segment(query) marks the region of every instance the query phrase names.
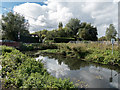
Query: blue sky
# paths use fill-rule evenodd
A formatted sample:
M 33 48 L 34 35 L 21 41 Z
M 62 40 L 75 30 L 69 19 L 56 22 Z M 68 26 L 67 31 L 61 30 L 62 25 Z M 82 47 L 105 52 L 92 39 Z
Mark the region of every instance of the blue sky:
M 27 2 L 2 2 L 0 6 L 2 6 L 1 10 L 2 9 L 1 11 L 0 9 L 0 13 L 6 13 L 10 11 L 11 10 L 13 10 L 14 6 L 18 6 L 18 5 L 26 3 Z M 43 2 L 29 2 L 32 3 L 36 3 L 42 5 L 47 5 Z M 8 9 L 5 9 L 6 8 Z

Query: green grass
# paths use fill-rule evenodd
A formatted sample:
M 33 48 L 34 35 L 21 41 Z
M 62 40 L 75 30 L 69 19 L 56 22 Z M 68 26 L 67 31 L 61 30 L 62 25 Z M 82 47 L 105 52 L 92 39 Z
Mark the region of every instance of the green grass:
M 41 52 L 53 53 L 58 53 L 59 51 L 59 49 L 47 49 L 45 50 L 41 50 Z
M 77 44 L 71 43 L 58 43 L 54 44 L 56 45 L 58 49 L 51 49 L 43 50 L 42 52 L 50 53 L 61 54 L 67 57 L 72 57 L 80 59 L 87 61 L 92 62 L 103 64 L 115 65 L 120 66 L 120 50 L 119 50 L 117 45 L 114 45 L 114 53 L 112 56 L 112 45 L 109 45 L 97 43 L 81 43 Z
M 71 43 L 50 43 L 52 44 L 48 43 L 43 43 L 45 44 L 31 44 L 29 45 L 23 44 L 23 48 L 22 49 L 26 51 L 29 50 L 27 51 L 32 50 L 42 50 L 39 52 L 52 53 L 57 54 L 61 54 L 67 57 L 72 57 L 80 59 L 87 61 L 92 62 L 103 64 L 115 65 L 120 66 L 120 48 L 119 50 L 117 45 L 114 45 L 114 53 L 112 56 L 112 45 L 108 45 L 99 43 L 77 43 L 79 44 Z

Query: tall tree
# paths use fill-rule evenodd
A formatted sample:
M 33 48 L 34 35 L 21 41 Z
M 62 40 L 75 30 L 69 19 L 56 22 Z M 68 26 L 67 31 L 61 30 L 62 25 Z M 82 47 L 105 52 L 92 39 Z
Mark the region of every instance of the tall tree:
M 111 38 L 114 38 L 115 40 L 117 32 L 113 24 L 110 24 L 108 28 L 106 30 L 106 36 L 107 40 L 111 40 Z
M 0 41 L 2 38 L 2 31 L 3 33 L 2 28 L 2 22 L 0 18 Z
M 73 35 L 76 35 L 78 31 L 78 30 L 80 27 L 80 20 L 76 18 L 71 18 L 67 24 L 66 25 L 67 28 L 71 31 L 72 31 Z
M 9 40 L 10 40 L 18 41 L 19 37 L 18 39 L 18 33 L 21 37 L 21 35 L 29 35 L 28 26 L 29 26 L 27 21 L 26 21 L 24 17 L 16 13 L 17 14 L 15 14 L 11 12 L 7 13 L 6 15 L 2 15 L 2 28 L 4 32 L 4 33 L 3 37 Z
M 81 26 L 79 30 L 79 34 L 78 32 L 80 38 L 84 39 L 82 40 L 87 40 L 96 41 L 98 39 L 97 36 L 98 35 L 97 32 L 97 28 L 92 26 L 91 24 L 83 23 L 81 23 Z
M 63 26 L 62 22 L 59 22 L 58 28 L 61 30 L 63 27 Z

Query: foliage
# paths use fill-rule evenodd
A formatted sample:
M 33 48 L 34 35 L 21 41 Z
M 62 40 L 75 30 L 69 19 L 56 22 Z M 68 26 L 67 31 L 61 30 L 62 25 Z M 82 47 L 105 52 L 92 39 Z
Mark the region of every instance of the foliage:
M 26 36 L 22 35 L 21 36 L 19 41 L 25 43 L 39 43 L 40 41 L 39 42 L 39 37 Z
M 115 40 L 117 32 L 113 24 L 110 24 L 106 31 L 106 36 L 107 40 L 109 40 L 110 42 L 111 38 L 114 38 Z
M 102 41 L 107 41 L 106 37 L 104 36 L 101 37 L 97 40 Z
M 61 44 L 58 44 L 58 48 L 60 49 L 61 54 L 65 55 L 65 56 L 78 58 L 81 59 L 79 58 L 84 58 L 89 52 L 85 50 L 85 47 L 81 47 L 81 45 L 68 43 L 69 44 L 63 44 L 65 43 Z
M 48 33 L 48 30 L 47 30 L 43 29 L 45 30 L 35 32 L 31 34 L 36 34 L 41 38 L 39 39 L 44 39 L 45 38 L 47 33 Z
M 49 43 L 39 43 L 27 44 L 23 43 L 25 44 L 21 44 L 20 49 L 22 51 L 28 51 L 35 50 L 39 50 L 52 49 L 57 49 L 57 46 L 55 44 Z
M 60 51 L 57 49 L 45 49 L 47 50 L 42 50 L 39 52 L 43 52 L 52 53 L 50 54 L 56 53 L 56 54 Z
M 75 41 L 75 39 L 74 38 L 62 37 L 57 37 L 53 40 L 57 43 L 68 43 L 70 41 Z
M 98 39 L 97 36 L 97 28 L 88 23 L 88 25 L 86 22 L 80 23 L 80 20 L 76 18 L 71 18 L 67 24 L 66 24 L 64 28 L 63 29 L 63 25 L 62 22 L 59 22 L 58 29 L 54 29 L 50 31 L 46 30 L 42 30 L 42 31 L 35 32 L 35 34 L 38 34 L 42 39 L 46 38 L 46 40 L 53 40 L 58 37 L 66 37 L 70 38 L 68 37 L 75 38 L 81 38 L 78 40 L 87 40 L 96 41 Z M 62 42 L 61 40 L 60 42 Z
M 28 27 L 28 23 L 23 16 L 20 16 L 20 15 L 16 13 L 17 14 L 14 14 L 11 12 L 7 13 L 6 15 L 2 15 L 2 28 L 4 33 L 3 34 L 3 38 L 6 39 L 11 40 L 18 41 L 19 37 L 18 39 L 18 33 L 21 35 L 26 35 L 24 36 L 29 35 Z
M 65 27 L 67 27 L 71 32 L 72 30 L 73 35 L 76 35 L 78 31 L 78 30 L 80 27 L 80 20 L 76 18 L 71 18 L 68 23 L 67 23 Z
M 78 32 L 79 37 L 83 39 L 84 40 L 98 41 L 97 40 L 97 34 L 98 36 L 96 27 L 91 26 L 91 24 L 83 23 L 82 23 L 80 28 L 79 29 L 79 34 Z
M 112 45 L 108 45 L 100 43 L 79 43 L 81 44 L 67 43 L 68 44 L 64 43 L 60 43 L 56 44 L 58 48 L 59 49 L 53 50 L 52 49 L 51 53 L 55 53 L 56 55 L 56 53 L 61 54 L 67 57 L 72 57 L 80 59 L 87 61 L 98 63 L 103 64 L 115 65 L 120 66 L 120 52 L 117 45 L 114 45 L 114 53 L 112 56 Z M 43 52 L 49 52 L 51 51 L 49 50 L 47 50 L 45 51 Z
M 1 47 L 3 52 L 1 61 L 2 63 L 2 79 L 1 77 L 3 85 L 2 87 L 5 88 L 39 88 L 37 89 L 44 88 L 74 88 L 74 87 L 73 83 L 68 80 L 70 79 L 63 79 L 65 80 L 59 79 L 58 79 L 52 76 L 48 73 L 44 67 L 44 66 L 41 62 L 41 60 L 36 61 L 35 59 L 29 57 L 17 50 L 16 49 L 4 46 Z
M 69 37 L 67 35 L 67 31 L 66 33 L 65 28 L 60 28 L 60 30 L 59 28 L 57 32 L 56 30 L 56 35 L 57 33 L 56 37 Z
M 119 62 L 120 58 L 119 52 L 117 46 L 114 46 L 114 55 L 112 55 L 112 46 L 111 45 L 107 46 L 109 45 L 104 45 L 104 48 L 102 44 L 100 44 L 100 46 L 99 44 L 97 48 L 94 44 L 94 46 L 95 46 L 93 50 L 93 48 L 89 48 L 89 49 L 92 53 L 92 54 L 87 56 L 85 59 L 88 60 L 99 63 L 104 64 L 116 65 L 120 66 L 120 60 Z
M 54 43 L 54 40 L 45 40 L 45 43 Z
M 63 28 L 63 26 L 62 22 L 59 22 L 58 28 L 61 29 Z
M 52 30 L 54 31 L 48 31 L 46 35 L 47 40 L 54 40 L 54 39 L 57 35 L 56 30 Z
M 2 40 L 2 30 L 1 30 L 0 31 L 0 40 Z M 1 27 L 1 22 L 0 20 L 0 25 Z M 0 27 L 0 29 L 2 28 Z

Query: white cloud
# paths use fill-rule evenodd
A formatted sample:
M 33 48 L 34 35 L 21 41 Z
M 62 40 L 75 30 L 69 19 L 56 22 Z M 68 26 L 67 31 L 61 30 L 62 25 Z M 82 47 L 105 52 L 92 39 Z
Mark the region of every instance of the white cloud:
M 113 2 L 119 2 L 120 0 L 113 0 Z
M 64 23 L 65 23 L 73 16 L 71 12 L 70 14 L 69 8 L 64 7 L 62 6 L 57 2 L 50 2 L 47 6 L 43 5 L 45 6 L 38 5 L 40 4 L 30 3 L 25 3 L 18 6 L 16 6 L 12 9 L 16 12 L 20 13 L 20 14 L 25 16 L 26 20 L 27 18 L 30 24 L 30 26 L 34 26 L 37 28 L 30 27 L 30 31 L 33 32 L 31 31 L 42 30 L 44 28 L 49 28 L 47 29 L 53 28 L 57 28 L 57 24 L 61 21 Z M 30 17 L 35 17 L 33 18 Z
M 34 3 L 25 3 L 14 7 L 13 10 L 24 15 L 26 19 L 28 19 L 31 26 L 30 29 L 31 32 L 39 30 L 46 29 L 51 30 L 49 29 L 57 28 L 57 26 L 59 22 L 63 22 L 64 26 L 67 23 L 70 18 L 77 18 L 81 20 L 82 21 L 92 23 L 92 25 L 93 25 L 97 26 L 98 30 L 99 37 L 105 35 L 106 26 L 107 26 L 112 23 L 115 24 L 116 30 L 117 28 L 117 18 L 118 20 L 117 13 L 117 3 L 113 3 L 117 0 L 114 0 L 114 2 L 98 2 L 101 0 L 99 0 L 92 2 L 87 1 L 89 0 L 85 0 L 84 2 L 81 0 L 83 2 L 76 2 L 72 0 L 71 1 L 67 1 L 67 0 L 64 2 L 61 1 L 57 2 L 53 0 L 49 0 L 45 3 L 47 3 L 46 7 L 45 5 L 41 6 L 40 4 Z M 33 17 L 37 19 L 30 18 Z

